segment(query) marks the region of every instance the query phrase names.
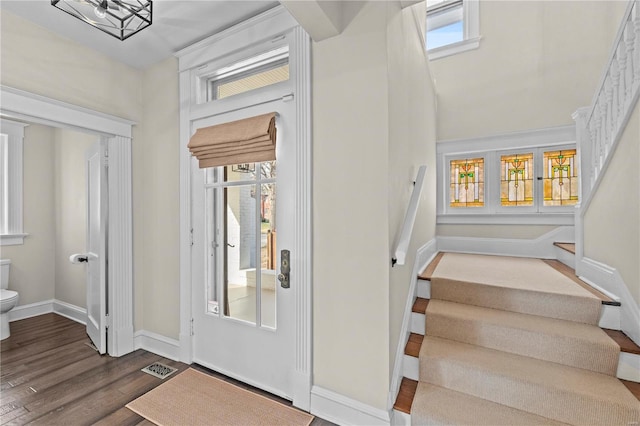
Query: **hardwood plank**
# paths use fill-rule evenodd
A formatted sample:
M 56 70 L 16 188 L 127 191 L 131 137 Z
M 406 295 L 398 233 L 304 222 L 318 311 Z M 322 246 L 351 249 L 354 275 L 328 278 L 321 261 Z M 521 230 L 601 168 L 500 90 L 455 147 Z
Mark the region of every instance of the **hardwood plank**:
M 628 352 L 626 353 L 636 354 L 640 355 L 640 346 L 639 346 L 629 338 L 626 334 L 621 331 L 608 329 L 604 329 L 602 330 L 617 343 L 620 347 L 622 352 Z
M 575 255 L 576 252 L 575 247 L 575 243 L 555 242 L 554 241 L 553 245 Z
M 637 399 L 640 401 L 640 383 L 630 381 L 622 380 L 621 381 Z
M 418 382 L 407 378 L 403 377 L 398 395 L 394 404 L 394 409 L 405 413 L 409 415 L 411 411 L 411 407 L 417 388 Z
M 421 279 L 426 280 L 430 280 L 437 266 L 444 254 L 443 252 L 439 252 L 429 264 L 425 269 L 425 270 L 418 275 L 418 278 Z
M 53 313 L 13 322 L 11 336 L 1 343 L 3 350 L 0 363 L 2 390 L 0 402 L 0 425 L 44 424 L 101 425 L 151 425 L 145 419 L 123 406 L 165 381 L 139 371 L 144 367 L 154 362 L 161 362 L 182 371 L 190 366 L 167 359 L 146 351 L 142 350 L 117 358 L 99 354 L 85 344 L 88 340 L 84 326 Z M 332 424 L 321 419 L 314 419 L 311 426 L 327 426 Z M 277 397 L 241 384 L 245 388 L 277 400 Z M 219 377 L 223 376 L 200 367 L 200 370 Z
M 581 280 L 575 275 L 575 271 L 568 266 L 556 260 L 548 259 L 543 259 L 543 263 L 544 262 L 572 280 L 583 288 L 590 292 L 601 300 L 603 304 L 616 306 L 620 306 L 620 303 L 612 299 L 603 293 L 595 289 Z
M 405 347 L 405 354 L 411 356 L 418 358 L 420 350 L 424 337 L 425 336 L 415 333 L 411 333 Z
M 426 310 L 430 299 L 426 299 L 417 297 L 412 307 L 412 312 L 423 314 L 426 314 Z
M 94 423 L 94 426 L 134 426 L 141 422 L 141 421 L 145 419 L 141 416 L 125 407 L 123 407 Z

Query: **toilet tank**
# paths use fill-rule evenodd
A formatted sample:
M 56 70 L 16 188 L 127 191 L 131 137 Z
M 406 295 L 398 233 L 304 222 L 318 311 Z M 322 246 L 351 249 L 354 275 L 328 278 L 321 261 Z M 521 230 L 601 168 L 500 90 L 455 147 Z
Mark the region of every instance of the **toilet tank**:
M 9 276 L 9 272 L 11 261 L 8 259 L 1 259 L 0 262 L 0 288 L 3 289 L 8 289 Z

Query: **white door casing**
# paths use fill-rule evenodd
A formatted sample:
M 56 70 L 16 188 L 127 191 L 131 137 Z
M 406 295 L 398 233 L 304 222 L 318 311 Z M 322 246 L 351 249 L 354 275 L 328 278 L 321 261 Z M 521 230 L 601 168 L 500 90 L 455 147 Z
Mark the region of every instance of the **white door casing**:
M 132 177 L 131 150 L 133 121 L 117 117 L 6 86 L 0 86 L 0 116 L 56 127 L 74 129 L 82 132 L 95 134 L 106 138 L 109 152 L 108 197 L 109 213 L 108 254 L 109 260 L 107 273 L 110 284 L 107 298 L 109 309 L 109 321 L 108 353 L 112 356 L 121 356 L 134 351 L 133 318 L 133 288 Z
M 98 141 L 85 152 L 87 202 L 86 249 L 85 253 L 86 265 L 87 320 L 86 325 L 87 333 L 100 354 L 105 354 L 107 349 L 106 328 L 107 271 L 106 267 L 107 215 L 107 172 L 105 162 L 105 143 Z
M 186 146 L 194 130 L 194 122 L 207 117 L 214 117 L 223 111 L 213 111 L 211 105 L 199 103 L 198 81 L 194 76 L 208 63 L 233 55 L 243 46 L 255 47 L 259 43 L 277 42 L 285 38 L 289 46 L 290 76 L 291 90 L 268 98 L 276 102 L 282 102 L 284 97 L 289 100 L 295 118 L 294 141 L 288 154 L 293 162 L 292 203 L 293 216 L 291 247 L 278 247 L 291 250 L 291 273 L 295 275 L 296 285 L 289 290 L 293 311 L 293 343 L 288 380 L 291 384 L 290 396 L 295 406 L 308 411 L 310 404 L 311 380 L 311 148 L 310 111 L 310 38 L 285 9 L 280 6 L 200 42 L 179 52 L 181 117 L 180 138 L 180 186 L 181 190 L 180 267 L 181 324 L 180 331 L 180 361 L 191 363 L 194 359 L 194 342 L 192 331 L 192 302 L 197 283 L 192 275 L 193 257 L 204 255 L 192 249 L 193 226 L 194 210 L 198 207 L 192 203 L 192 192 L 191 158 Z M 238 101 L 231 98 L 225 101 L 226 112 L 242 108 Z

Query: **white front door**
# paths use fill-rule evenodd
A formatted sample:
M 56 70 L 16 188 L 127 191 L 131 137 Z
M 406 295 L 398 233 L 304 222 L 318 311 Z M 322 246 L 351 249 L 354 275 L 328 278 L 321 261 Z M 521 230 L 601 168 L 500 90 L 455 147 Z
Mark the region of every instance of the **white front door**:
M 192 265 L 193 361 L 288 399 L 293 397 L 294 348 L 295 342 L 294 299 L 297 271 L 291 270 L 289 288 L 284 288 L 277 276 L 281 271 L 281 250 L 292 250 L 295 218 L 295 158 L 291 158 L 290 145 L 295 143 L 295 103 L 277 100 L 193 121 L 193 130 L 271 112 L 277 112 L 276 161 L 202 169 L 198 168 L 197 160 L 192 159 L 193 238 Z
M 100 354 L 106 353 L 106 296 L 107 292 L 106 283 L 106 240 L 107 218 L 107 173 L 105 163 L 105 142 L 98 141 L 86 152 L 85 156 L 87 183 L 87 239 L 85 256 L 86 260 L 87 276 L 86 294 L 87 298 L 87 333 Z

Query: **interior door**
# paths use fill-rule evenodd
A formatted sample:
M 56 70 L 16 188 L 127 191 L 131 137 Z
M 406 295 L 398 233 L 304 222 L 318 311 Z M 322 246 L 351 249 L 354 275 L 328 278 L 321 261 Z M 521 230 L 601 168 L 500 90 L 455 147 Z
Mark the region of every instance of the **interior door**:
M 86 261 L 87 281 L 86 289 L 87 303 L 87 333 L 100 354 L 104 354 L 107 350 L 106 325 L 107 301 L 106 239 L 107 223 L 107 169 L 105 161 L 106 141 L 98 141 L 85 154 L 87 185 L 87 236 L 85 257 Z
M 295 142 L 293 134 L 295 114 L 294 103 L 277 100 L 195 121 L 193 131 L 200 128 L 276 111 L 277 115 L 276 161 L 199 169 L 196 160 L 192 160 L 193 240 L 192 253 L 192 301 L 194 358 L 195 362 L 280 396 L 291 399 L 294 349 L 294 319 L 295 270 L 290 273 L 289 289 L 276 278 L 281 271 L 281 250 L 292 250 L 293 228 L 295 217 L 294 193 L 295 159 L 289 158 L 288 145 Z

